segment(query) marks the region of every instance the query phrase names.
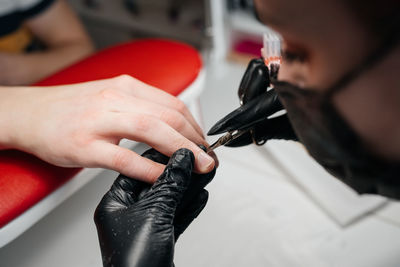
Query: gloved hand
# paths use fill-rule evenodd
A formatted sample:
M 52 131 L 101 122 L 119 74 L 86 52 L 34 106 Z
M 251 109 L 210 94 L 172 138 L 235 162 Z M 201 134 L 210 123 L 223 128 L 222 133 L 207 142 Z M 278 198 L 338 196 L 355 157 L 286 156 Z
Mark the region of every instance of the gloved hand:
M 174 246 L 179 236 L 199 214 L 205 206 L 208 199 L 208 193 L 204 188 L 212 179 L 215 174 L 215 168 L 211 173 L 201 175 L 192 173 L 194 158 L 193 154 L 190 150 L 182 149 L 175 152 L 170 159 L 156 151 L 152 149 L 143 154 L 143 156 L 163 164 L 168 163 L 163 173 L 153 185 L 148 184 L 120 175 L 98 205 L 94 217 L 98 233 L 104 266 L 126 267 L 141 266 L 173 266 Z
M 238 92 L 241 106 L 217 122 L 209 131 L 207 135 L 212 135 L 219 134 L 230 131 L 251 129 L 252 130 L 226 144 L 226 146 L 234 147 L 247 145 L 255 142 L 260 145 L 271 139 L 299 140 L 294 131 L 286 114 L 281 115 L 273 118 L 267 118 L 275 113 L 284 109 L 275 91 L 272 89 L 267 90 L 270 85 L 270 74 L 268 69 L 265 65 L 262 58 L 251 60 L 241 81 Z

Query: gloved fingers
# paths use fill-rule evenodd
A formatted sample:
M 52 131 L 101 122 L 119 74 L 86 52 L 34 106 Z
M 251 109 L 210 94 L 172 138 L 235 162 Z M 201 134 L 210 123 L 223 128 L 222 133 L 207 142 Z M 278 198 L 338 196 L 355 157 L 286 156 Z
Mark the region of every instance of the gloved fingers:
M 104 209 L 108 211 L 114 211 L 118 209 L 128 207 L 136 202 L 140 199 L 142 195 L 146 193 L 150 187 L 150 185 L 146 183 L 128 177 L 122 174 L 120 174 L 116 179 L 108 192 L 104 196 L 99 205 Z M 149 149 L 142 154 L 142 157 L 149 159 L 155 162 L 160 163 L 165 165 L 168 161 L 169 158 L 154 149 Z
M 192 177 L 185 193 L 184 194 L 180 203 L 177 207 L 175 214 L 174 223 L 175 241 L 179 236 L 198 215 L 202 210 L 206 204 L 208 199 L 208 192 L 204 188 L 207 184 L 211 182 L 214 177 L 216 172 L 216 167 L 212 171 L 206 174 L 202 174 L 192 173 Z M 204 150 L 205 150 L 205 147 L 199 146 Z
M 262 58 L 257 58 L 250 61 L 238 89 L 238 94 L 242 107 L 234 111 L 218 122 L 208 133 L 208 135 L 223 133 L 223 132 L 247 128 L 250 125 L 255 123 L 259 120 L 269 116 L 278 110 L 283 109 L 273 89 L 267 92 L 267 90 L 270 85 L 269 71 Z M 259 99 L 258 101 L 254 99 Z
M 183 232 L 184 232 L 194 219 L 198 217 L 198 216 L 207 204 L 208 198 L 209 195 L 207 190 L 203 189 L 193 198 L 189 206 L 188 204 L 184 209 L 183 208 L 179 215 L 177 214 L 174 219 L 174 230 L 175 242 L 179 237 Z
M 299 141 L 296 135 L 286 114 L 280 116 L 269 119 L 265 119 L 254 126 L 252 133 L 248 132 L 226 144 L 226 146 L 231 147 L 238 147 L 248 145 L 255 141 L 259 144 L 272 139 L 278 139 Z
M 153 203 L 153 205 L 163 209 L 165 213 L 174 214 L 177 206 L 180 202 L 190 182 L 194 163 L 194 155 L 190 150 L 183 148 L 176 151 L 171 157 L 163 173 L 146 194 L 144 197 L 148 203 Z
M 168 163 L 169 157 L 159 152 L 153 148 L 150 148 L 142 154 L 142 158 L 143 157 L 147 158 L 155 162 L 165 165 Z
M 214 167 L 214 169 L 208 173 L 204 174 L 194 173 L 193 171 L 192 176 L 192 178 L 186 191 L 184 197 L 185 201 L 187 196 L 195 196 L 201 192 L 205 187 L 214 178 L 216 171 L 216 167 Z M 202 145 L 198 146 L 204 151 L 206 151 L 206 147 Z M 187 200 L 191 201 L 191 199 L 187 198 Z
M 229 131 L 244 129 L 248 128 L 253 125 L 263 120 L 273 114 L 283 109 L 283 107 L 275 91 L 273 90 L 269 90 L 256 98 L 251 100 L 244 105 L 238 108 L 224 117 L 220 120 L 211 128 L 207 134 L 210 135 L 220 134 Z
M 141 199 L 141 196 L 147 192 L 150 187 L 151 186 L 145 183 L 126 176 L 121 173 L 116 179 L 110 189 L 103 197 L 101 201 L 98 206 L 103 210 L 109 212 L 128 207 L 133 204 L 139 199 Z M 169 158 L 154 149 L 149 149 L 142 154 L 142 157 L 149 159 L 155 162 L 160 163 L 165 165 L 168 161 Z M 96 210 L 96 213 L 100 212 Z
M 254 133 L 255 140 L 258 142 L 266 141 L 271 139 L 275 139 L 292 140 L 297 141 L 298 139 L 293 129 L 287 114 L 285 114 L 280 116 L 276 117 L 263 121 L 255 126 Z
M 255 59 L 252 59 L 249 63 L 244 75 L 239 86 L 238 93 L 239 98 L 241 102 L 241 104 L 245 104 L 249 101 L 266 92 L 270 84 L 269 71 L 264 62 L 263 58 L 259 58 Z
M 117 213 L 126 209 L 130 206 L 134 204 L 140 198 L 140 194 L 146 191 L 150 186 L 146 183 L 129 178 L 121 174 L 114 182 L 111 188 L 103 197 L 96 208 L 94 215 L 94 220 L 99 230 L 100 225 L 106 225 L 110 218 L 110 214 Z
M 247 132 L 245 133 L 233 140 L 225 144 L 225 146 L 230 147 L 239 147 L 249 145 L 253 143 L 254 143 L 252 135 L 250 132 Z
M 201 174 L 193 173 L 190 182 L 186 191 L 182 198 L 182 199 L 176 210 L 176 216 L 179 216 L 184 209 L 188 206 L 190 206 L 193 201 L 197 196 L 199 194 L 204 190 L 205 186 L 211 182 L 214 177 L 216 172 L 216 168 L 215 167 L 212 171 L 206 174 Z
M 110 189 L 103 197 L 101 201 L 98 206 L 99 211 L 95 212 L 105 211 L 103 212 L 111 212 L 126 208 L 132 205 L 138 201 L 142 192 L 147 190 L 151 187 L 146 183 L 136 180 L 130 178 L 121 174 L 120 174 L 114 182 Z
M 178 209 L 175 214 L 179 213 L 179 209 L 184 206 L 183 203 L 190 203 L 193 199 L 213 178 L 215 176 L 216 168 L 214 168 L 211 172 L 204 174 L 192 173 L 192 178 L 189 185 L 187 190 L 184 195 L 182 200 L 182 204 L 178 206 Z M 167 164 L 169 159 L 168 157 L 164 155 L 152 148 L 143 153 L 142 156 L 162 164 Z M 199 145 L 200 148 L 205 151 L 206 149 L 203 145 Z

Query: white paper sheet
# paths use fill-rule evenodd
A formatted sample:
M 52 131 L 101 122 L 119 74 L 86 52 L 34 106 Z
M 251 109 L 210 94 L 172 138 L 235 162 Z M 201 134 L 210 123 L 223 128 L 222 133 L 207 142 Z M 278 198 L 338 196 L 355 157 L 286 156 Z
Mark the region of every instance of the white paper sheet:
M 342 226 L 348 225 L 361 218 L 365 215 L 381 207 L 387 202 L 386 198 L 373 195 L 360 195 L 339 180 L 328 173 L 313 159 L 308 154 L 302 145 L 298 143 L 289 141 L 269 141 L 266 146 L 260 148 L 263 154 L 268 160 L 273 161 L 277 164 L 290 180 L 295 184 L 305 193 L 333 219 Z

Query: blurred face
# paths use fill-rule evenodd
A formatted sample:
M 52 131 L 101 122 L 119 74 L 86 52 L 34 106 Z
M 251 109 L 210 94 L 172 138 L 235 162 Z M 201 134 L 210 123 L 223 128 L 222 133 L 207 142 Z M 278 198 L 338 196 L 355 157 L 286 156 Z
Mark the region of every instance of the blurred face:
M 320 90 L 326 90 L 348 72 L 356 67 L 379 45 L 379 41 L 369 32 L 364 27 L 343 3 L 343 1 L 327 0 L 300 0 L 296 1 L 284 0 L 255 0 L 257 12 L 262 22 L 281 34 L 283 38 L 283 52 L 284 60 L 281 66 L 278 79 L 290 82 L 300 87 L 314 88 Z M 400 50 L 398 46 L 389 56 L 334 95 L 332 102 L 338 113 L 344 118 L 372 152 L 389 159 L 400 160 L 400 79 L 397 78 L 400 66 Z

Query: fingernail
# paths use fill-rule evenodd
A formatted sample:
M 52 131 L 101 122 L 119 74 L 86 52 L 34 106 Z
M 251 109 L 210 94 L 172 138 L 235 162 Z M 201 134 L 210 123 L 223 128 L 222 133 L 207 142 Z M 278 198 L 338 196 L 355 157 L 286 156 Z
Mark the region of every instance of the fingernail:
M 217 156 L 214 151 L 210 151 L 212 152 L 206 153 L 211 157 L 212 157 L 215 163 L 215 167 L 218 168 L 219 165 L 219 161 Z
M 214 161 L 209 155 L 202 151 L 198 156 L 198 159 L 200 171 L 208 171 L 210 166 L 214 163 Z

